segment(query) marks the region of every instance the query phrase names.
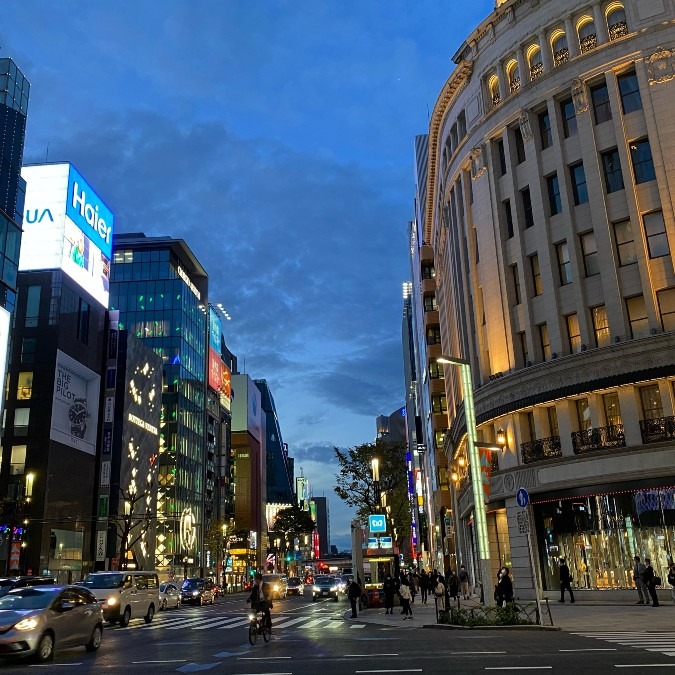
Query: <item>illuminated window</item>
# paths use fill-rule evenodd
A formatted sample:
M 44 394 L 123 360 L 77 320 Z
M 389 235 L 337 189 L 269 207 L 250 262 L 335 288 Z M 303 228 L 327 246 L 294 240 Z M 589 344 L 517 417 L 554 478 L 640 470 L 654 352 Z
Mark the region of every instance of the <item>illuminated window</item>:
M 551 37 L 551 46 L 554 64 L 556 66 L 563 64 L 569 60 L 569 52 L 566 34 L 562 29 L 557 29 Z
M 590 407 L 586 398 L 576 400 L 577 421 L 578 421 L 579 430 L 584 431 L 591 428 Z
M 20 475 L 25 473 L 26 449 L 27 445 L 15 445 L 17 446 L 12 446 L 10 468 L 10 475 Z
M 542 350 L 543 360 L 548 361 L 551 357 L 551 351 L 549 335 L 547 325 L 546 323 L 538 325 L 539 330 L 541 350 Z
M 521 79 L 519 71 L 518 63 L 515 59 L 511 59 L 506 65 L 505 69 L 507 76 L 510 92 L 512 93 L 516 91 L 520 88 L 521 84 Z
M 643 414 L 643 418 L 649 420 L 663 418 L 663 407 L 659 388 L 657 384 L 645 386 L 640 388 L 640 395 Z
M 533 80 L 540 76 L 543 72 L 543 66 L 541 50 L 539 45 L 530 45 L 526 51 L 526 56 L 530 71 L 530 78 Z
M 581 339 L 578 315 L 575 313 L 567 316 L 566 318 L 569 346 L 570 353 L 574 354 L 581 352 Z
M 548 406 L 547 409 L 547 413 L 549 425 L 549 431 L 551 436 L 559 436 L 559 429 L 558 424 L 557 411 L 555 406 Z
M 616 426 L 622 424 L 622 419 L 617 391 L 606 394 L 602 397 L 606 423 L 609 426 Z
M 447 412 L 446 394 L 432 394 L 432 412 L 436 414 L 441 413 Z
M 33 372 L 20 372 L 18 376 L 17 393 L 17 400 L 28 400 L 32 398 L 33 376 Z
M 577 24 L 577 28 L 579 40 L 580 52 L 583 54 L 597 47 L 597 35 L 592 17 L 585 16 L 580 19 Z
M 622 4 L 618 2 L 612 2 L 606 9 L 607 23 L 610 41 L 613 41 L 623 36 L 627 35 L 628 32 L 625 11 Z
M 556 250 L 558 262 L 560 283 L 562 285 L 566 285 L 572 282 L 571 266 L 567 242 L 564 241 L 556 245 Z
M 649 325 L 645 301 L 643 295 L 639 295 L 626 299 L 626 307 L 630 325 L 631 337 L 636 338 L 643 337 L 649 335 Z
M 592 319 L 593 323 L 596 346 L 599 347 L 607 346 L 609 344 L 610 336 L 606 309 L 605 305 L 602 305 L 591 308 Z
M 499 81 L 497 75 L 493 74 L 488 80 L 488 89 L 490 97 L 492 108 L 496 107 L 500 102 Z

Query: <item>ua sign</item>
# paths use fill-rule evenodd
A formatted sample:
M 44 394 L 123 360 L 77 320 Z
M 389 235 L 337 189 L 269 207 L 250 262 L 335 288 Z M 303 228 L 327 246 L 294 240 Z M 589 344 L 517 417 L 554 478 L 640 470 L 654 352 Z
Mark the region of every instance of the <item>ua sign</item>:
M 369 529 L 371 533 L 378 532 L 386 532 L 386 517 L 383 515 L 369 515 Z

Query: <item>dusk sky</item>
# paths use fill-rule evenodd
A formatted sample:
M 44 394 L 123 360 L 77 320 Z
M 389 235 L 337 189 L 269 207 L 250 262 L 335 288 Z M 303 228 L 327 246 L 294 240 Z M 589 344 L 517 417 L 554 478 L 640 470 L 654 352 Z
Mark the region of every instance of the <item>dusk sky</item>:
M 12 57 L 31 83 L 25 162 L 71 161 L 115 213 L 117 231 L 184 237 L 209 274 L 210 302 L 222 302 L 233 319 L 224 326 L 228 347 L 238 355 L 240 370 L 270 382 L 282 430 L 299 475 L 301 467 L 315 494 L 329 497 L 332 541 L 348 549 L 350 512 L 334 494 L 333 446 L 347 447 L 375 440 L 377 415 L 389 414 L 404 403 L 401 336 L 402 282 L 409 279 L 406 227 L 413 214 L 413 139 L 428 130 L 428 114 L 453 67 L 451 58 L 468 33 L 493 10 L 493 2 L 374 0 L 117 0 L 111 3 L 82 0 L 4 0 L 0 28 L 0 56 Z

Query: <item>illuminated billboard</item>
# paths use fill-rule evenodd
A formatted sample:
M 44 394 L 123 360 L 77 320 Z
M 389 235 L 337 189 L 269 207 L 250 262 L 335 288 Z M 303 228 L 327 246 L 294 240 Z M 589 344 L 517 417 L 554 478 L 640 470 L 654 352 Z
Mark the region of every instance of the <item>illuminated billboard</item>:
M 27 181 L 22 241 L 18 270 L 23 271 L 50 269 L 61 269 L 88 293 L 108 308 L 109 283 L 114 217 L 110 210 L 73 166 L 67 163 L 22 167 L 22 177 Z
M 97 438 L 100 376 L 58 349 L 57 351 L 55 381 L 53 397 L 50 435 L 51 439 L 92 455 L 96 455 L 96 442 Z

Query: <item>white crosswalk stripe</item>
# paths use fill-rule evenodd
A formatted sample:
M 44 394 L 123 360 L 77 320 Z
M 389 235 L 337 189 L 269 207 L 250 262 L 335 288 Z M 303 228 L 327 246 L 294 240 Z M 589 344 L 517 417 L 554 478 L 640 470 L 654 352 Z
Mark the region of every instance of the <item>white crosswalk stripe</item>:
M 227 630 L 240 627 L 248 624 L 249 620 L 246 615 L 238 614 L 236 616 L 228 615 L 217 616 L 213 615 L 197 616 L 165 616 L 155 620 L 152 624 L 140 626 L 141 630 L 170 630 L 174 631 L 183 630 Z M 273 616 L 273 631 L 287 628 L 301 630 L 320 627 L 324 629 L 351 628 L 365 628 L 364 624 L 352 624 L 326 616 L 317 617 L 313 615 L 298 616 L 291 614 Z
M 610 643 L 642 649 L 652 652 L 658 652 L 668 656 L 675 656 L 675 632 L 616 631 L 618 632 L 578 632 L 572 634 L 604 641 Z

